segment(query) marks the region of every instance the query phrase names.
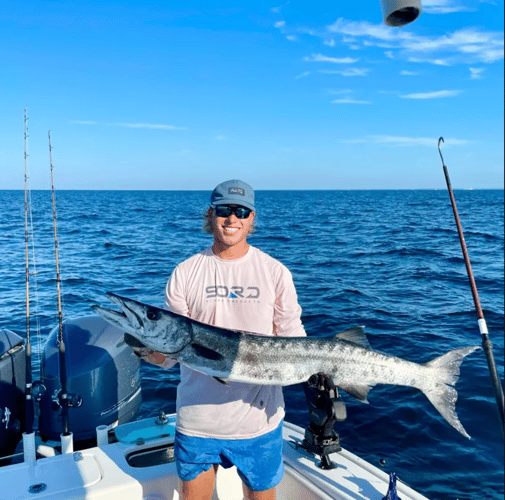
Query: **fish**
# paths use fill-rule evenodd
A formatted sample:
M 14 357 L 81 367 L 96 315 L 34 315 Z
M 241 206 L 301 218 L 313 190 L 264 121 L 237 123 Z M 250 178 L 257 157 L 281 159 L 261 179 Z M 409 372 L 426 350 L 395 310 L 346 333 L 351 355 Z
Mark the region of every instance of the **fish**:
M 428 362 L 420 364 L 372 350 L 364 331 L 364 327 L 355 327 L 332 336 L 276 337 L 225 329 L 201 323 L 185 316 L 109 292 L 106 297 L 121 308 L 121 312 L 96 305 L 91 306 L 103 319 L 125 332 L 125 341 L 141 357 L 156 351 L 193 369 L 214 378 L 221 383 L 240 382 L 258 385 L 272 385 L 287 386 L 305 382 L 315 373 L 329 374 L 336 386 L 358 400 L 368 404 L 367 394 L 377 383 L 413 387 L 423 392 L 428 399 L 448 423 L 464 436 L 470 438 L 457 416 L 455 406 L 458 395 L 455 386 L 460 374 L 460 365 L 465 357 L 477 350 L 479 346 L 465 347 L 453 350 Z

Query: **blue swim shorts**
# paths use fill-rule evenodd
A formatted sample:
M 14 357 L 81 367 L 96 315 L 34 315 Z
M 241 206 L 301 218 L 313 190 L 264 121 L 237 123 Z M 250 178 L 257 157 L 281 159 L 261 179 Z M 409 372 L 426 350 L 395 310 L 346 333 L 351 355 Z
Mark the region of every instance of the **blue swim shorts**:
M 191 437 L 176 431 L 174 447 L 178 476 L 182 481 L 191 481 L 205 471 L 209 470 L 214 464 L 218 464 L 225 468 L 236 466 L 240 477 L 249 489 L 256 491 L 266 491 L 278 485 L 282 478 L 284 470 L 282 455 L 283 444 L 282 433 L 282 421 L 277 429 L 259 437 L 248 439 L 237 439 L 229 440 L 209 438 Z

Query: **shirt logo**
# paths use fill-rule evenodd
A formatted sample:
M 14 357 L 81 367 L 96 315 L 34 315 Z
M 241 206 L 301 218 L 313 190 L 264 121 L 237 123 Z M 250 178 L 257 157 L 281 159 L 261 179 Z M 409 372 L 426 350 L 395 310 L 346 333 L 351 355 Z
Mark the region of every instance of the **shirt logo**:
M 224 286 L 208 286 L 205 290 L 207 295 L 206 296 L 207 299 L 214 298 L 242 299 L 258 299 L 260 296 L 260 291 L 258 287 L 249 287 L 245 288 L 240 286 L 234 286 L 230 287 Z

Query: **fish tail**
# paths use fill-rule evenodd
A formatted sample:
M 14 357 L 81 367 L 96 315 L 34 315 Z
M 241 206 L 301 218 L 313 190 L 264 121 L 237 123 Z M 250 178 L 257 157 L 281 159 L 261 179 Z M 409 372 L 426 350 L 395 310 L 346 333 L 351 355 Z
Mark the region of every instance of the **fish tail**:
M 478 346 L 472 346 L 451 351 L 423 365 L 431 370 L 431 376 L 427 377 L 427 383 L 421 389 L 426 396 L 448 423 L 466 437 L 470 438 L 458 418 L 455 407 L 458 395 L 456 389 L 453 387 L 459 379 L 460 371 L 460 366 L 464 358 L 479 348 Z

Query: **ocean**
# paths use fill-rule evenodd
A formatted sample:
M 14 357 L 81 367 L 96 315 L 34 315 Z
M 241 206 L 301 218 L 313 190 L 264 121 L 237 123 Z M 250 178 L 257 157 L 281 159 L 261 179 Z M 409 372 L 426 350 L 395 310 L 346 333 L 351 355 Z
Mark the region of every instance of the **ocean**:
M 329 335 L 356 325 L 364 325 L 373 349 L 418 362 L 426 362 L 451 349 L 482 343 L 448 194 L 444 191 L 257 191 L 258 229 L 249 242 L 284 263 L 292 272 L 308 335 Z M 162 307 L 165 284 L 175 265 L 212 243 L 212 237 L 201 232 L 202 213 L 207 207 L 210 192 L 130 191 L 56 191 L 63 314 L 66 319 L 92 314 L 91 304 L 110 305 L 104 293 L 110 291 Z M 464 438 L 446 423 L 421 392 L 406 387 L 378 386 L 369 394 L 369 406 L 343 395 L 349 418 L 337 426 L 344 447 L 377 466 L 385 460 L 384 471 L 397 473 L 400 479 L 433 500 L 503 499 L 504 463 L 503 436 L 482 349 L 466 358 L 462 364 L 457 412 L 472 440 Z M 455 195 L 500 375 L 503 381 L 504 271 L 504 191 L 455 191 Z M 0 326 L 25 336 L 25 279 L 23 191 L 0 191 Z M 51 191 L 32 191 L 33 237 L 29 240 L 35 256 L 31 288 L 35 372 L 46 336 L 58 324 Z M 174 410 L 178 368 L 167 370 L 142 364 L 143 401 L 138 419 Z M 308 422 L 302 386 L 285 387 L 287 420 L 303 426 Z

